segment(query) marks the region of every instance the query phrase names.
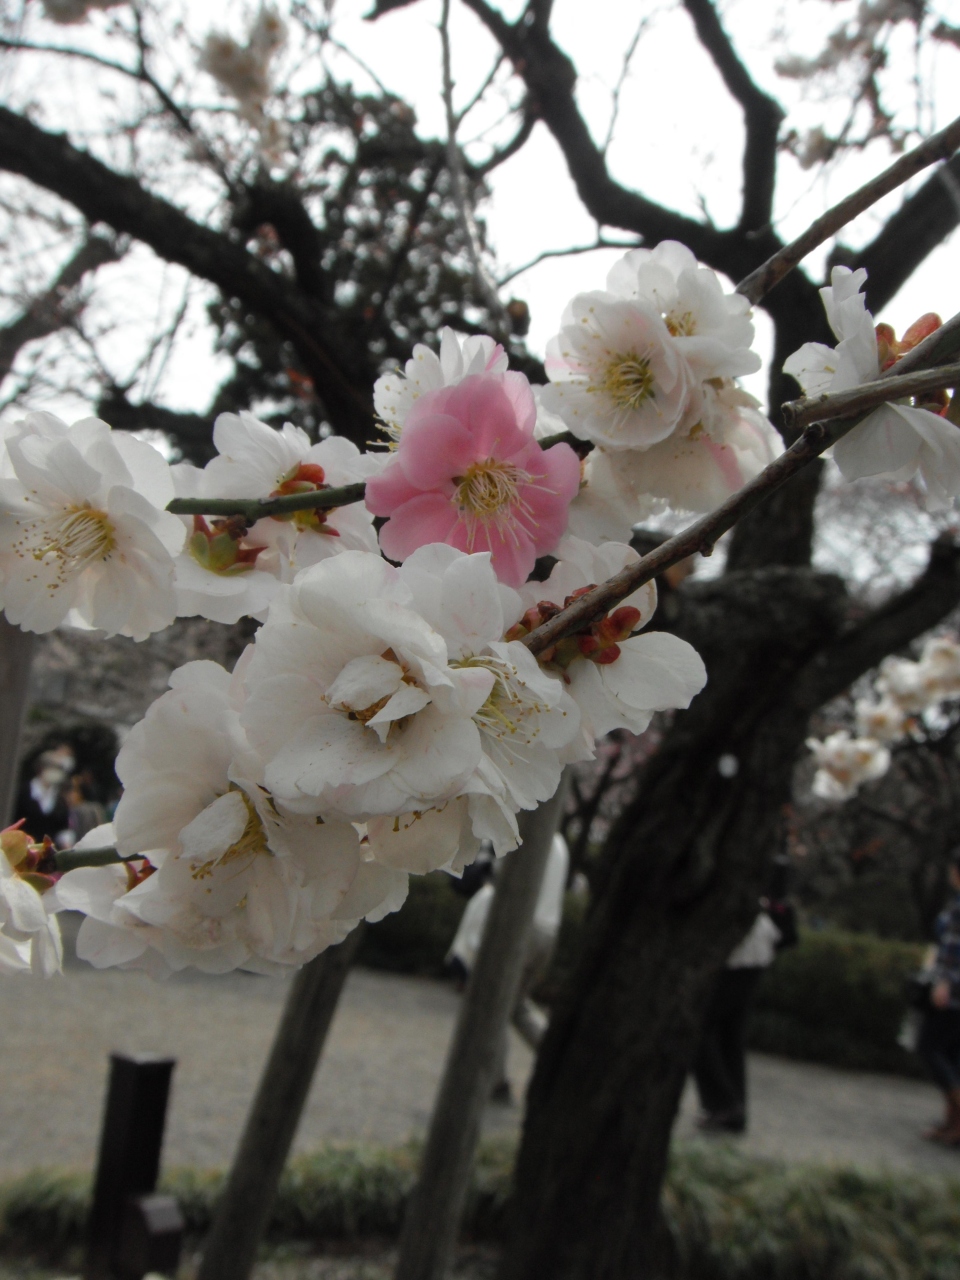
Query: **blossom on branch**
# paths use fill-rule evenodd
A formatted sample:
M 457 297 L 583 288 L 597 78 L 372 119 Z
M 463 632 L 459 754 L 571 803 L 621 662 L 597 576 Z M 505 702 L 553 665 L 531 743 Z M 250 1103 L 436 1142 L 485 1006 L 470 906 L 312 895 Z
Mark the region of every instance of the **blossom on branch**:
M 960 430 L 938 413 L 910 404 L 888 402 L 878 407 L 833 446 L 833 456 L 845 480 L 873 476 L 902 481 L 918 476 L 924 484 L 928 508 L 947 508 L 960 493 Z M 875 326 L 862 293 L 867 270 L 833 267 L 831 285 L 820 290 L 830 326 L 839 340 L 835 349 L 818 343 L 805 344 L 784 361 L 784 370 L 799 381 L 805 395 L 813 396 L 844 391 L 878 378 L 882 367 L 890 367 L 890 353 L 899 354 L 931 329 L 931 317 L 924 317 L 906 342 L 896 343 L 889 326 Z
M 580 464 L 576 453 L 565 443 L 543 450 L 535 439 L 536 405 L 529 383 L 521 373 L 473 373 L 454 385 L 421 394 L 407 412 L 397 448 L 380 473 L 367 481 L 366 504 L 375 515 L 389 517 L 380 532 L 380 544 L 386 556 L 401 562 L 425 544 L 444 542 L 467 553 L 490 551 L 495 572 L 502 581 L 517 588 L 526 580 L 538 556 L 550 553 L 566 530 L 568 506 L 580 487 Z
M 17 824 L 0 831 L 0 973 L 31 972 L 47 976 L 59 971 L 62 964 L 62 942 L 55 912 L 59 909 L 53 876 L 42 870 L 49 842 L 38 845 Z
M 184 543 L 185 531 L 178 518 L 163 510 L 175 494 L 169 466 L 156 449 L 92 417 L 68 427 L 51 414 L 30 414 L 6 434 L 6 460 L 0 481 L 0 598 L 8 620 L 29 631 L 46 632 L 63 623 L 72 609 L 86 626 L 139 640 L 171 623 L 175 617 L 174 558 Z
M 706 682 L 706 671 L 700 657 L 689 643 L 661 631 L 636 634 L 650 622 L 657 605 L 656 585 L 651 581 L 623 600 L 617 608 L 584 631 L 561 640 L 539 655 L 547 670 L 557 670 L 580 710 L 583 730 L 591 756 L 595 740 L 620 727 L 638 735 L 646 729 L 655 711 L 688 706 Z M 597 548 L 578 538 L 568 537 L 558 547 L 558 561 L 546 582 L 529 582 L 520 594 L 528 609 L 520 625 L 510 634 L 521 634 L 534 628 L 592 586 L 597 585 L 640 558 L 631 547 L 611 542 Z

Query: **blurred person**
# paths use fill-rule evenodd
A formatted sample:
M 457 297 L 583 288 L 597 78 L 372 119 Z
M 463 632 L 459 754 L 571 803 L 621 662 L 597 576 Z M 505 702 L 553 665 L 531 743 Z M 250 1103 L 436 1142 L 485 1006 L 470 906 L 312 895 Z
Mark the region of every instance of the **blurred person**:
M 698 1126 L 702 1131 L 743 1133 L 747 1126 L 746 1042 L 749 1019 L 757 987 L 764 973 L 772 964 L 779 950 L 797 942 L 796 916 L 792 905 L 786 900 L 788 859 L 779 859 L 775 862 L 769 895 L 761 900 L 761 908 L 748 933 L 727 959 L 708 1004 L 693 1070 L 701 1107 Z
M 938 917 L 935 926 L 936 945 L 931 956 L 929 1002 L 923 1016 L 917 1046 L 917 1053 L 932 1078 L 944 1094 L 945 1114 L 943 1121 L 923 1134 L 926 1139 L 950 1146 L 960 1147 L 960 847 L 951 856 L 949 880 L 954 896 Z
M 82 839 L 88 832 L 107 821 L 107 812 L 103 804 L 98 800 L 93 778 L 87 769 L 71 776 L 64 793 L 69 812 L 69 828 L 75 843 Z
M 24 821 L 24 828 L 35 841 L 41 841 L 48 836 L 56 843 L 60 843 L 64 832 L 69 832 L 69 810 L 64 794 L 64 784 L 76 765 L 72 750 L 65 742 L 41 752 L 34 759 L 31 772 L 21 787 L 18 797 L 14 819 Z M 69 834 L 65 839 L 69 844 Z
M 532 1049 L 537 1050 L 547 1026 L 547 1016 L 531 997 L 531 993 L 545 977 L 554 953 L 562 919 L 563 903 L 570 862 L 568 847 L 563 835 L 556 833 L 551 844 L 528 938 L 522 972 L 510 1020 Z M 488 863 L 484 882 L 469 901 L 447 956 L 447 964 L 463 988 L 476 960 L 494 893 L 493 880 L 497 864 Z M 512 1101 L 512 1092 L 506 1072 L 507 1036 L 505 1027 L 498 1053 L 498 1068 L 491 1094 L 492 1101 L 508 1103 Z

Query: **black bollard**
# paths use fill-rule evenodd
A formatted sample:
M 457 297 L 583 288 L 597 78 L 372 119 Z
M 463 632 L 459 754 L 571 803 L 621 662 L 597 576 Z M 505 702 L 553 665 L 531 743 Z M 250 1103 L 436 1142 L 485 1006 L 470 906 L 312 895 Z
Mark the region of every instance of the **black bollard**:
M 175 1060 L 150 1055 L 110 1055 L 110 1075 L 88 1231 L 88 1249 L 84 1280 L 139 1280 L 150 1271 L 173 1273 L 178 1263 L 183 1222 L 173 1197 L 155 1195 L 170 1083 Z

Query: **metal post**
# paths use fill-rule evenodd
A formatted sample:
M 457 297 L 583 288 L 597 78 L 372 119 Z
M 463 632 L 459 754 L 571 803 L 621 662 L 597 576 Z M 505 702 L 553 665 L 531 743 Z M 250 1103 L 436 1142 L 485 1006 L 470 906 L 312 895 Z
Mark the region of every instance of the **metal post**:
M 28 703 L 31 665 L 37 636 L 12 625 L 0 614 L 0 827 L 10 822 L 14 809 L 19 763 L 21 733 Z
M 322 1049 L 349 969 L 360 942 L 364 927 L 361 923 L 342 944 L 329 949 L 304 966 L 294 978 L 269 1057 L 253 1101 L 230 1174 L 217 1208 L 196 1280 L 247 1280 L 252 1270 Z
M 151 1195 L 156 1188 L 170 1083 L 176 1059 L 155 1056 L 111 1054 L 110 1073 L 91 1212 L 88 1227 L 88 1250 L 84 1280 L 113 1280 L 117 1275 L 132 1276 L 131 1269 L 120 1262 L 121 1235 L 129 1231 L 129 1217 L 136 1217 L 144 1199 L 160 1199 Z
M 395 1280 L 445 1280 L 452 1264 L 479 1139 L 481 1116 L 493 1085 L 501 1044 L 519 987 L 530 928 L 551 845 L 561 815 L 566 788 L 563 780 L 555 796 L 533 812 L 519 815 L 523 844 L 506 858 L 498 877 L 480 948 L 464 996 L 430 1123 L 418 1181 L 406 1209 Z

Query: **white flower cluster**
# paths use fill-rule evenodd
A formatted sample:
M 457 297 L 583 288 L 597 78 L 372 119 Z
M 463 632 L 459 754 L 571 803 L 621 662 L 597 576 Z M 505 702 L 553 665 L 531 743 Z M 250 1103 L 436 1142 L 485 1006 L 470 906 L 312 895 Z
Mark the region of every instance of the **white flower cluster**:
M 948 637 L 938 636 L 927 640 L 918 661 L 893 657 L 885 659 L 874 682 L 874 696 L 858 700 L 855 705 L 857 737 L 842 729 L 822 740 L 808 739 L 807 745 L 815 757 L 817 768 L 812 787 L 813 793 L 823 799 L 841 801 L 851 798 L 862 784 L 883 777 L 891 763 L 890 747 L 907 736 L 919 717 L 945 701 L 960 697 L 960 644 Z
M 927 505 L 932 509 L 947 508 L 960 493 L 960 430 L 937 413 L 907 404 L 889 402 L 881 405 L 833 446 L 833 456 L 846 481 L 874 475 L 892 480 L 919 479 L 925 488 Z M 786 360 L 783 369 L 797 379 L 807 396 L 840 392 L 877 379 L 881 371 L 878 335 L 871 313 L 867 309 L 862 291 L 868 273 L 862 268 L 852 272 L 847 267 L 834 267 L 830 285 L 820 291 L 831 328 L 839 340 L 836 349 L 817 343 L 807 343 Z
M 655 711 L 688 706 L 707 678 L 698 654 L 674 635 L 645 630 L 657 606 L 653 583 L 534 656 L 523 640 L 582 594 L 638 559 L 624 537 L 647 505 L 710 508 L 773 457 L 777 438 L 735 380 L 756 367 L 748 305 L 679 244 L 628 252 L 610 273 L 607 290 L 575 297 L 549 350 L 550 386 L 533 389 L 492 339 L 443 332 L 438 355 L 418 345 L 405 369 L 380 377 L 373 398 L 393 447 L 370 454 L 335 436 L 316 443 L 292 424 L 276 430 L 247 413 L 220 415 L 213 429 L 216 456 L 203 468 L 169 465 L 151 446 L 90 417 L 71 426 L 36 412 L 0 432 L 0 603 L 10 621 L 38 633 L 69 623 L 142 639 L 181 616 L 197 614 L 228 625 L 247 615 L 263 624 L 232 674 L 204 661 L 183 666 L 126 741 L 116 766 L 124 787 L 114 826 L 90 834 L 77 853 L 113 846 L 122 862 L 77 867 L 55 883 L 48 852 L 6 832 L 0 864 L 0 967 L 49 969 L 59 964 L 55 911 L 81 909 L 80 953 L 96 965 L 276 971 L 303 963 L 355 927 L 399 907 L 411 873 L 463 869 L 485 839 L 502 855 L 519 843 L 517 816 L 552 796 L 566 764 L 592 757 L 597 739 L 618 728 L 641 733 Z M 820 793 L 845 794 L 886 767 L 887 747 L 930 702 L 960 692 L 960 649 L 932 641 L 919 664 L 886 663 L 857 741 L 841 734 L 817 745 Z M 857 280 L 836 275 L 825 296 L 841 341 L 837 366 L 869 339 Z M 282 37 L 264 8 L 249 42 L 261 62 L 220 77 L 238 95 L 261 101 L 269 57 Z M 322 490 L 364 482 L 365 500 L 328 510 L 309 505 Z M 566 429 L 595 446 L 584 467 L 568 442 L 543 439 Z M 187 498 L 208 513 L 180 517 L 166 508 Z M 263 517 L 250 502 L 283 498 L 281 513 Z M 544 555 L 555 561 L 546 581 L 536 581 L 536 563 Z
M 654 248 L 629 251 L 609 272 L 606 290 L 577 295 L 565 310 L 560 333 L 548 343 L 546 365 L 551 382 L 540 394 L 543 432 L 566 429 L 597 446 L 586 464 L 586 488 L 571 516 L 571 530 L 587 538 L 621 540 L 655 503 L 694 512 L 708 511 L 758 473 L 783 449 L 778 434 L 758 410 L 758 402 L 739 387 L 737 377 L 760 369 L 760 359 L 751 349 L 754 333 L 748 301 L 737 293 L 725 294 L 717 276 L 681 244 L 667 240 Z

